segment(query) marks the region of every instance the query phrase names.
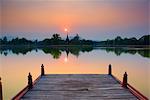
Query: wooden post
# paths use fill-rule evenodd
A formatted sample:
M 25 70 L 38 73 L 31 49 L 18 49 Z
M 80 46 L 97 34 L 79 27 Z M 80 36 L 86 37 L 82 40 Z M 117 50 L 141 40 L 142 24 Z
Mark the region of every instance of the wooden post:
M 0 78 L 0 100 L 4 100 L 3 99 L 2 87 L 1 76 Z
M 33 86 L 32 77 L 29 71 L 28 80 L 28 89 L 32 89 Z
M 44 66 L 42 63 L 41 68 L 41 76 L 45 75 Z
M 127 80 L 128 82 L 128 77 L 127 72 L 125 72 L 123 77 L 123 81 L 122 86 L 126 88 L 127 88 L 127 82 L 128 84 Z
M 111 64 L 109 64 L 108 73 L 110 75 L 112 75 L 112 69 Z

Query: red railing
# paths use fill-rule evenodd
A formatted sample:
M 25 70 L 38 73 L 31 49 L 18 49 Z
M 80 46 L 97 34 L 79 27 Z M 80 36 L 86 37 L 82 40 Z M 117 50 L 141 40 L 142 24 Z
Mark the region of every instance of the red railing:
M 21 98 L 22 97 L 29 91 L 28 86 L 28 84 L 25 88 L 20 91 L 17 95 L 12 98 L 12 100 L 20 100 Z M 33 83 L 33 87 L 35 85 L 38 80 L 39 80 L 41 76 L 39 76 Z
M 127 84 L 127 87 L 131 93 L 135 96 L 140 100 L 149 100 L 147 97 L 142 94 L 137 90 L 129 84 Z M 122 84 L 122 83 L 119 79 L 112 75 L 113 79 L 114 77 L 116 81 L 117 79 L 118 83 Z

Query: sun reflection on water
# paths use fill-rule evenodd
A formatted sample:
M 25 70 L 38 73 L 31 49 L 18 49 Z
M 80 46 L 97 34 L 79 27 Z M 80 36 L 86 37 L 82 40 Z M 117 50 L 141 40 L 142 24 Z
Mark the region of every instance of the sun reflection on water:
M 64 59 L 64 62 L 68 63 L 66 62 L 68 62 L 68 58 L 66 56 Z

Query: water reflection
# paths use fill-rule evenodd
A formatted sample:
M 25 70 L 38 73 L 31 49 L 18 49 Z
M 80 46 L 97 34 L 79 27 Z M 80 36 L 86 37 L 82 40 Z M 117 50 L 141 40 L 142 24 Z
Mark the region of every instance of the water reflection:
M 11 51 L 14 54 L 18 55 L 21 54 L 25 55 L 29 52 L 33 51 L 34 49 L 37 53 L 39 49 L 40 50 L 41 50 L 46 54 L 51 54 L 54 59 L 59 59 L 62 53 L 62 52 L 66 52 L 67 58 L 69 54 L 71 54 L 77 57 L 80 55 L 80 52 L 90 52 L 94 49 L 97 49 L 104 50 L 108 53 L 111 52 L 115 53 L 116 56 L 120 56 L 122 54 L 131 54 L 133 55 L 138 54 L 142 56 L 143 57 L 150 58 L 150 48 L 121 48 L 109 47 L 109 48 L 104 47 L 100 47 L 84 46 L 78 46 L 66 47 L 68 46 L 60 47 L 35 47 L 27 46 L 23 47 L 20 46 L 16 47 L 1 47 L 0 50 L 0 54 L 3 55 L 7 56 Z
M 50 54 L 52 55 L 54 59 L 56 59 L 60 58 L 61 54 L 61 51 L 59 49 L 55 48 L 43 48 L 42 50 L 45 52 L 43 53 Z
M 44 63 L 46 74 L 105 74 L 108 72 L 107 69 L 108 64 L 112 64 L 113 68 L 113 75 L 114 75 L 121 80 L 122 80 L 122 75 L 126 70 L 129 76 L 129 83 L 146 96 L 150 98 L 149 92 L 150 88 L 149 80 L 150 80 L 149 74 L 150 72 L 149 67 L 150 63 L 149 62 L 150 59 L 149 55 L 150 53 L 149 49 L 138 48 L 112 48 L 92 47 L 86 46 L 82 47 L 78 46 L 70 47 L 32 47 L 28 46 L 24 47 L 17 46 L 13 47 L 1 47 L 0 52 L 0 76 L 2 77 L 4 92 L 4 100 L 10 100 L 10 98 L 17 94 L 21 89 L 26 86 L 27 82 L 27 76 L 30 71 L 33 75 L 33 79 L 35 79 L 39 76 L 40 72 L 40 65 Z M 147 58 L 149 59 L 145 59 L 145 57 Z
M 135 55 L 137 53 L 143 57 L 145 57 L 150 58 L 150 48 L 102 48 L 100 49 L 105 50 L 108 52 L 106 53 L 113 52 L 118 56 L 119 56 L 124 53 L 124 54 L 128 53 L 129 54 Z

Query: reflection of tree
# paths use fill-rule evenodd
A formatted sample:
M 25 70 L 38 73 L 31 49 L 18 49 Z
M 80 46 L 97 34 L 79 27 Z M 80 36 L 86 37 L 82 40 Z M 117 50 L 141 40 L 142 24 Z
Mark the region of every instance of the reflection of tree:
M 115 54 L 118 56 L 120 56 L 122 52 L 121 49 L 114 49 Z
M 133 55 L 135 55 L 137 52 L 137 50 L 128 50 L 125 52 Z
M 11 52 L 18 55 L 20 54 L 24 54 L 22 55 L 28 54 L 26 53 L 33 51 L 31 50 L 36 50 L 37 53 L 38 51 L 38 49 L 42 49 L 44 52 L 44 53 L 48 54 L 48 53 L 52 55 L 54 59 L 58 59 L 61 55 L 61 52 L 66 52 L 67 56 L 70 54 L 72 54 L 78 57 L 80 54 L 80 52 L 89 52 L 93 50 L 93 47 L 91 46 L 69 46 L 63 47 L 65 46 L 55 47 L 41 47 L 37 48 L 39 47 L 25 46 L 6 47 L 8 46 L 4 47 L 0 47 L 0 54 L 7 56 L 9 53 L 9 51 L 13 51 Z M 119 56 L 123 53 L 133 54 L 131 55 L 133 55 L 137 53 L 143 57 L 145 57 L 150 58 L 150 49 L 144 49 L 144 48 L 139 49 L 129 48 L 131 49 L 127 48 L 101 48 L 101 50 L 105 50 L 108 52 L 106 53 L 113 52 L 118 56 Z
M 61 51 L 64 52 L 65 50 L 67 57 L 69 54 L 70 53 L 78 57 L 80 55 L 80 51 L 83 52 L 89 52 L 93 50 L 93 47 L 88 46 L 90 47 L 86 46 L 85 47 L 79 46 L 74 46 L 72 47 L 57 47 L 45 48 L 41 49 L 45 52 L 43 53 L 50 53 L 53 57 L 54 58 L 58 59 L 61 55 Z
M 80 54 L 81 49 L 80 48 L 72 47 L 74 48 L 69 48 L 70 53 L 76 56 L 77 58 Z
M 5 50 L 4 55 L 7 56 L 8 54 L 7 50 L 6 52 Z
M 93 50 L 93 47 L 91 46 L 76 46 L 72 47 L 69 47 L 65 48 L 65 52 L 67 50 L 68 51 L 72 54 L 78 57 L 80 54 L 80 52 L 89 52 Z
M 134 55 L 137 53 L 141 55 L 142 57 L 146 57 L 150 58 L 150 50 L 146 49 L 148 50 L 142 49 L 136 49 L 132 48 L 134 49 L 120 48 L 101 48 L 102 50 L 106 50 L 108 54 L 109 52 L 113 52 L 118 56 L 119 56 L 123 53 L 126 53 Z
M 150 58 L 150 50 L 141 50 L 137 52 L 141 55 L 141 56 Z
M 53 57 L 54 59 L 58 59 L 61 55 L 61 51 L 59 49 L 55 48 L 43 48 L 42 51 L 43 49 L 44 53 L 49 54 L 50 53 Z
M 90 47 L 83 47 L 81 51 L 84 52 L 89 52 L 93 50 L 93 47 L 89 46 Z
M 24 55 L 28 53 L 26 52 L 30 52 L 35 48 L 27 46 L 22 47 L 24 46 L 19 46 L 15 47 L 1 47 L 0 50 L 1 54 L 4 54 L 6 57 L 8 53 L 8 51 L 12 51 L 13 54 L 18 54 L 16 55 L 23 54 Z
M 61 55 L 61 52 L 58 50 L 52 50 L 51 53 L 54 59 L 58 59 Z
M 122 49 L 120 48 L 105 48 L 107 52 L 107 53 L 112 52 L 113 52 L 118 56 L 120 56 L 122 52 Z
M 11 52 L 18 55 L 20 54 L 24 54 L 23 55 L 27 54 L 27 52 L 31 52 L 32 50 L 36 50 L 37 53 L 38 51 L 38 49 L 42 49 L 44 52 L 44 53 L 48 54 L 48 53 L 52 55 L 54 59 L 58 59 L 61 55 L 62 54 L 60 53 L 65 51 L 67 54 L 68 57 L 69 53 L 70 53 L 78 57 L 80 54 L 80 52 L 89 52 L 93 50 L 93 47 L 91 46 L 71 46 L 63 47 L 65 46 L 57 47 L 38 47 L 40 48 L 36 47 L 24 46 L 8 47 L 7 46 L 5 47 L 0 47 L 0 53 L 5 55 L 9 54 L 9 51 L 13 51 Z
M 25 48 L 12 48 L 12 51 L 13 53 L 18 55 L 20 53 L 24 55 L 27 54 L 27 53 L 32 51 L 33 49 L 34 48 L 27 47 Z
M 8 51 L 0 51 L 0 54 L 3 55 L 7 56 L 8 55 Z

